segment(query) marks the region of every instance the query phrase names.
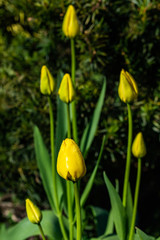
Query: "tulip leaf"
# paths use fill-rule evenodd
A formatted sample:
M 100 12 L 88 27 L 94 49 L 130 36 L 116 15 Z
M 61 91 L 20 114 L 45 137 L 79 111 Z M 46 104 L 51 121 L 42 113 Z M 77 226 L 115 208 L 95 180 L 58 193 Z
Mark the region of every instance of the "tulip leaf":
M 59 97 L 58 95 L 57 97 L 57 114 L 56 125 L 55 144 L 55 157 L 57 160 L 58 153 L 63 140 L 66 138 L 67 132 L 67 118 L 64 116 L 67 116 L 67 112 L 66 103 L 62 102 Z M 67 205 L 66 188 L 66 184 L 65 180 L 64 180 L 56 174 L 56 180 L 58 192 L 58 195 L 61 209 L 63 207 L 67 208 L 66 207 Z M 57 92 L 64 74 L 62 73 L 64 72 L 60 71 L 59 72 L 57 76 Z
M 40 231 L 38 226 L 36 224 L 32 224 L 28 219 L 29 218 L 25 218 L 22 220 L 14 226 L 9 228 L 10 229 L 3 229 L 3 233 L 0 232 L 0 239 L 7 240 L 23 240 L 28 238 L 32 236 L 40 235 Z M 45 235 L 48 236 L 48 239 L 53 240 L 62 239 L 61 232 L 59 226 L 58 220 L 56 216 L 54 215 L 53 211 L 50 210 L 41 211 L 43 216 L 41 224 Z
M 106 79 L 104 79 L 104 80 L 101 92 L 95 109 L 92 117 L 90 121 L 87 125 L 83 133 L 80 144 L 80 148 L 84 156 L 86 155 L 91 145 L 95 135 L 97 128 L 100 117 L 101 112 L 104 100 L 106 89 Z
M 127 198 L 126 207 L 127 224 L 128 226 L 127 225 L 128 231 L 129 232 L 130 230 L 131 223 L 132 219 L 133 209 L 133 204 L 131 191 L 130 184 L 128 184 Z
M 105 235 L 113 234 L 114 228 L 114 224 L 113 217 L 112 208 L 109 213 L 109 214 L 106 227 L 105 231 Z
M 94 219 L 96 222 L 96 227 L 97 235 L 99 236 L 103 234 L 105 230 L 106 225 L 108 217 L 108 212 L 104 209 L 99 207 L 91 206 L 90 205 L 90 209 L 92 210 L 93 217 L 94 215 Z
M 119 240 L 119 237 L 116 235 L 103 235 L 97 238 L 92 238 L 89 240 Z
M 67 112 L 66 103 L 62 102 L 59 98 L 59 96 L 57 96 L 57 112 L 56 127 L 56 131 L 55 148 L 55 152 L 56 152 L 55 156 L 57 159 L 58 152 L 60 148 L 62 141 L 66 138 L 67 132 L 67 117 L 64 116 L 67 116 Z M 63 77 L 63 73 L 64 72 L 60 71 L 57 76 L 57 91 L 58 91 L 61 81 Z
M 83 207 L 88 197 L 93 185 L 94 181 L 99 165 L 102 155 L 104 147 L 105 142 L 106 140 L 106 136 L 103 137 L 101 148 L 100 151 L 98 158 L 98 159 L 94 168 L 94 170 L 93 170 L 88 182 L 87 183 L 87 184 L 81 196 L 80 202 L 81 206 L 82 207 Z
M 51 169 L 51 160 L 48 152 L 46 147 L 44 143 L 40 132 L 38 127 L 36 126 L 34 126 L 34 138 L 35 150 L 37 162 L 44 188 L 48 198 L 50 205 L 53 208 L 51 209 L 55 209 L 54 205 L 54 201 L 53 197 L 54 193 L 53 188 L 52 174 Z
M 155 240 L 155 238 L 151 236 L 148 235 L 138 228 L 136 228 L 136 232 L 139 238 L 139 240 Z
M 126 235 L 125 224 L 126 226 L 126 221 L 125 210 L 123 206 L 119 195 L 110 181 L 104 171 L 104 180 L 108 190 L 111 204 L 113 216 L 113 218 L 115 225 L 116 231 L 120 240 L 124 240 Z

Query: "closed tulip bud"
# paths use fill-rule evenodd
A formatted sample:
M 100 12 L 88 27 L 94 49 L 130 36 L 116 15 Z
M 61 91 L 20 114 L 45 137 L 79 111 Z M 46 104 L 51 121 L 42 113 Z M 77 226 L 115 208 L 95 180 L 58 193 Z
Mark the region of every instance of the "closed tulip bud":
M 78 146 L 75 142 L 74 140 L 68 138 L 63 141 L 58 154 L 57 165 L 57 171 L 59 175 L 63 178 L 67 180 L 70 180 L 74 182 L 83 177 L 86 173 L 86 168 L 84 159 Z
M 122 101 L 126 103 L 129 103 L 135 100 L 138 96 L 138 88 L 136 83 L 133 77 L 126 71 L 122 69 L 120 76 L 120 81 L 118 89 L 119 96 Z
M 142 133 L 140 131 L 136 136 L 132 145 L 132 151 L 133 155 L 137 158 L 141 158 L 145 156 L 146 154 L 146 148 Z
M 79 25 L 75 9 L 72 5 L 69 5 L 69 6 L 65 15 L 64 18 L 62 26 L 62 29 L 65 35 L 66 36 L 70 38 L 73 38 L 78 34 L 79 30 Z
M 40 209 L 35 205 L 33 203 L 30 199 L 26 199 L 26 210 L 29 221 L 34 224 L 38 224 L 40 223 L 42 219 L 42 215 Z
M 73 101 L 75 96 L 75 92 L 72 82 L 71 78 L 69 74 L 65 74 L 61 82 L 58 92 L 60 98 L 63 102 L 68 103 Z
M 55 89 L 55 81 L 53 77 L 47 67 L 44 65 L 41 70 L 40 83 L 40 90 L 42 94 L 47 95 L 51 95 L 52 91 L 53 93 Z

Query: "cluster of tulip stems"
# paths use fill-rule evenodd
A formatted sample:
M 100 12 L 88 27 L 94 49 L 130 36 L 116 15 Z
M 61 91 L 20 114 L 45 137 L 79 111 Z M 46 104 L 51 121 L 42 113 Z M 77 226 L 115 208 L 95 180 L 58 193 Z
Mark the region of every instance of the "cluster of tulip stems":
M 67 138 L 62 143 L 58 155 L 57 162 L 55 159 L 54 127 L 54 120 L 51 95 L 55 92 L 55 81 L 49 70 L 46 66 L 43 66 L 41 70 L 40 85 L 40 90 L 42 94 L 47 96 L 49 105 L 50 123 L 51 161 L 52 159 L 52 178 L 54 190 L 54 198 L 56 214 L 58 219 L 63 239 L 66 240 L 71 240 L 75 239 L 75 231 L 76 233 L 76 239 L 81 240 L 83 236 L 82 231 L 81 206 L 80 201 L 78 180 L 82 178 L 86 173 L 86 167 L 84 159 L 78 145 L 79 143 L 77 131 L 76 108 L 74 98 L 75 100 L 75 50 L 74 41 L 76 36 L 79 32 L 79 24 L 74 7 L 71 4 L 68 8 L 63 21 L 62 29 L 66 37 L 70 38 L 71 44 L 71 77 L 68 72 L 64 75 L 59 88 L 58 93 L 60 100 L 65 103 L 67 110 L 67 117 L 68 129 Z M 132 218 L 129 232 L 126 239 L 133 240 L 135 232 L 135 225 L 139 192 L 141 173 L 141 158 L 146 155 L 146 149 L 142 134 L 143 133 L 139 132 L 132 143 L 132 120 L 131 103 L 138 97 L 138 87 L 133 77 L 126 71 L 122 70 L 120 74 L 120 79 L 118 93 L 121 100 L 127 105 L 128 111 L 128 139 L 127 156 L 124 180 L 122 203 L 125 209 L 127 204 L 127 196 L 129 180 L 131 160 L 131 151 L 138 160 L 137 176 L 134 199 Z M 66 180 L 66 187 L 68 210 L 69 230 L 67 233 L 63 219 L 63 214 L 60 207 L 60 203 L 58 197 L 58 191 L 56 182 L 57 180 L 56 175 L 58 171 L 59 176 Z M 42 214 L 39 208 L 33 204 L 32 200 L 28 199 L 26 201 L 26 209 L 28 218 L 31 223 L 38 225 L 43 240 L 47 239 L 41 225 Z M 73 211 L 73 205 L 72 192 L 74 189 L 75 201 L 75 211 Z M 75 218 L 76 220 L 76 231 L 75 228 Z

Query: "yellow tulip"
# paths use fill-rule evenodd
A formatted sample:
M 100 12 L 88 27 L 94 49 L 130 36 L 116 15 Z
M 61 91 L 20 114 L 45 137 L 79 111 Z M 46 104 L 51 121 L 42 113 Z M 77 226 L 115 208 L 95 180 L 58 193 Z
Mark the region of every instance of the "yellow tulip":
M 146 154 L 146 148 L 142 133 L 140 131 L 136 136 L 132 145 L 132 151 L 133 155 L 137 158 L 141 158 L 145 156 Z
M 69 6 L 65 15 L 64 18 L 62 26 L 62 29 L 65 35 L 66 36 L 70 38 L 73 38 L 78 34 L 79 30 L 79 25 L 76 13 L 74 6 L 70 5 Z
M 72 82 L 71 78 L 69 74 L 65 74 L 61 82 L 58 92 L 60 98 L 63 102 L 68 103 L 73 101 L 75 96 L 75 92 Z
M 67 138 L 62 143 L 58 154 L 57 163 L 57 171 L 59 175 L 63 178 L 67 180 L 70 180 L 74 182 L 83 177 L 86 173 L 86 168 L 84 159 L 80 150 L 78 146 L 75 142 L 74 140 Z
M 33 203 L 30 199 L 26 199 L 26 210 L 29 221 L 34 224 L 38 224 L 40 223 L 42 219 L 42 215 L 40 209 L 35 205 Z
M 126 103 L 129 103 L 135 100 L 138 96 L 138 88 L 136 83 L 133 77 L 126 71 L 122 69 L 120 76 L 120 81 L 118 89 L 119 96 L 122 101 Z
M 48 68 L 44 65 L 45 66 L 42 66 L 41 70 L 40 85 L 40 90 L 42 94 L 47 95 L 51 95 L 51 94 L 55 89 L 55 81 Z

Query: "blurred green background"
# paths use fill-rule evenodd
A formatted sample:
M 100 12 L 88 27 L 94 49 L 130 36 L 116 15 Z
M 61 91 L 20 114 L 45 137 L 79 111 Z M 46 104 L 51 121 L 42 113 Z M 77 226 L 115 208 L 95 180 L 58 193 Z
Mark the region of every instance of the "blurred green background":
M 60 71 L 70 72 L 70 41 L 64 37 L 61 28 L 64 15 L 68 5 L 73 4 L 76 9 L 80 24 L 80 33 L 76 40 L 76 59 L 77 63 L 76 78 L 77 98 L 76 96 L 79 133 L 79 139 L 86 124 L 89 120 L 94 109 L 101 89 L 103 79 L 107 78 L 107 92 L 99 125 L 94 142 L 86 160 L 88 172 L 82 183 L 82 187 L 87 181 L 96 161 L 104 133 L 109 133 L 109 138 L 107 142 L 97 177 L 95 182 L 95 186 L 87 203 L 109 209 L 110 205 L 107 191 L 104 185 L 102 174 L 104 170 L 112 181 L 119 180 L 121 190 L 125 165 L 127 138 L 127 112 L 126 105 L 120 101 L 117 91 L 120 72 L 122 68 L 130 72 L 137 82 L 139 89 L 139 97 L 133 106 L 133 119 L 134 125 L 133 138 L 139 131 L 143 131 L 148 153 L 143 162 L 142 177 L 137 224 L 146 233 L 156 236 L 160 235 L 160 146 L 160 4 L 159 0 L 109 0 L 77 0 L 73 1 L 53 0 L 0 0 L 0 128 L 0 223 L 4 222 L 9 225 L 18 221 L 25 216 L 24 199 L 30 196 L 42 208 L 49 208 L 41 182 L 35 159 L 33 139 L 33 127 L 36 123 L 42 132 L 46 144 L 49 148 L 49 129 L 48 106 L 46 97 L 41 95 L 39 88 L 40 71 L 43 64 L 47 65 L 55 78 Z M 132 159 L 131 174 L 131 185 L 134 192 L 137 165 L 136 159 Z M 53 95 L 54 110 L 56 115 L 56 96 Z

